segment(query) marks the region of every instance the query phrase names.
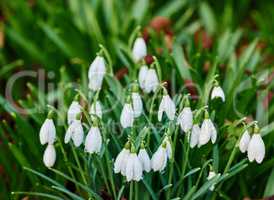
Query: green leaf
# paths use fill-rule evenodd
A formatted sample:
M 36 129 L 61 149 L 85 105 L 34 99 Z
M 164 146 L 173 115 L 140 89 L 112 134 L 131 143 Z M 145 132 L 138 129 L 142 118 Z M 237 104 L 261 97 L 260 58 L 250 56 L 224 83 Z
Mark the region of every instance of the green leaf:
M 217 31 L 216 30 L 217 23 L 216 23 L 214 14 L 212 10 L 208 4 L 209 3 L 203 2 L 200 5 L 199 10 L 200 16 L 203 23 L 208 33 L 212 35 L 213 34 Z
M 15 195 L 21 195 L 36 196 L 45 197 L 45 198 L 57 200 L 63 200 L 63 198 L 50 194 L 38 192 L 23 192 L 19 191 L 17 192 L 13 192 L 10 194 Z
M 269 177 L 268 176 L 268 180 L 265 188 L 264 194 L 264 197 L 270 197 L 274 195 L 274 168 L 273 168 L 271 173 Z

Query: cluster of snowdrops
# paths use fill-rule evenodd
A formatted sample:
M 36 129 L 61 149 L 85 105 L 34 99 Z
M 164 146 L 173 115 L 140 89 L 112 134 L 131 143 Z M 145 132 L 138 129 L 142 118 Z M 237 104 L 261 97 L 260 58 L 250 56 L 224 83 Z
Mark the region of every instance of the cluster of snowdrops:
M 185 134 L 188 139 L 191 148 L 203 146 L 209 142 L 215 143 L 218 136 L 216 127 L 210 118 L 206 105 L 197 110 L 193 111 L 190 106 L 188 94 L 181 99 L 180 107 L 176 108 L 174 101 L 169 95 L 164 83 L 159 82 L 156 64 L 147 65 L 143 63 L 144 58 L 147 54 L 147 47 L 143 37 L 137 37 L 133 43 L 132 52 L 132 56 L 135 62 L 139 64 L 139 69 L 138 80 L 133 80 L 131 87 L 120 115 L 120 124 L 124 129 L 133 127 L 136 119 L 144 113 L 141 89 L 145 93 L 155 93 L 161 91 L 162 97 L 158 110 L 158 119 L 161 123 L 164 114 L 171 121 L 175 122 Z M 172 158 L 173 149 L 172 136 L 170 133 L 165 133 L 157 149 L 151 157 L 146 149 L 149 143 L 144 136 L 137 148 L 133 137 L 129 137 L 123 148 L 116 158 L 114 164 L 114 173 L 120 173 L 126 177 L 126 181 L 138 181 L 143 178 L 144 172 L 157 171 L 163 171 L 166 167 L 168 160 Z M 89 113 L 92 124 L 86 136 L 84 132 L 83 125 L 81 121 L 83 109 L 79 102 L 78 98 L 75 98 L 71 104 L 67 112 L 67 121 L 68 127 L 65 134 L 64 143 L 68 143 L 72 141 L 75 147 L 79 147 L 82 143 L 86 152 L 92 154 L 99 154 L 102 149 L 103 140 L 101 135 L 100 126 L 100 121 L 104 112 L 103 107 L 96 97 L 89 107 Z M 253 122 L 245 128 L 238 144 L 242 153 L 246 152 L 250 162 L 255 161 L 260 164 L 263 160 L 265 155 L 265 146 L 260 134 L 259 128 L 256 122 Z M 50 111 L 47 118 L 40 129 L 40 141 L 42 145 L 47 144 L 43 157 L 43 161 L 46 167 L 53 167 L 56 160 L 56 153 L 54 145 L 56 138 L 56 131 L 53 119 L 52 111 Z M 101 90 L 104 77 L 109 69 L 105 49 L 101 49 L 91 64 L 88 73 L 89 85 L 89 89 L 97 93 Z M 217 80 L 213 81 L 210 95 L 210 99 L 220 98 L 222 102 L 225 102 L 225 95 Z M 217 174 L 210 170 L 208 179 L 213 178 Z M 203 116 L 201 120 L 198 116 Z M 249 131 L 251 126 L 252 131 Z

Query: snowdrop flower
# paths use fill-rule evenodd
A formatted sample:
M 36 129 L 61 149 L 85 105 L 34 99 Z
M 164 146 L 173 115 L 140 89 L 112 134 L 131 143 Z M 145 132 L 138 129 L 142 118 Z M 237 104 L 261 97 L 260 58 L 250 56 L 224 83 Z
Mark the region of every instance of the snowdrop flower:
M 245 130 L 245 131 L 242 136 L 240 140 L 239 147 L 240 151 L 243 153 L 247 151 L 250 140 L 250 136 L 248 130 Z
M 211 100 L 213 100 L 215 98 L 221 98 L 224 103 L 225 101 L 225 96 L 224 92 L 220 86 L 219 85 L 215 85 L 212 90 L 211 95 Z
M 138 84 L 136 83 L 134 83 L 132 87 L 132 92 L 131 96 L 133 109 L 134 113 L 134 117 L 136 118 L 140 116 L 142 113 L 143 109 L 143 105 L 141 97 L 139 93 L 138 94 L 139 87 L 138 89 Z
M 74 100 L 71 104 L 68 110 L 67 114 L 67 118 L 68 124 L 70 124 L 75 120 L 77 115 L 80 113 L 81 113 L 81 106 L 78 101 L 76 101 Z
M 171 140 L 169 136 L 165 136 L 165 137 L 162 143 L 165 143 L 166 144 L 166 148 L 167 158 L 170 159 L 172 158 L 172 153 Z
M 99 129 L 96 123 L 94 123 L 96 124 L 92 127 L 90 129 L 87 136 L 86 135 L 85 144 L 85 151 L 92 154 L 95 153 L 100 153 L 102 145 L 102 137 Z
M 126 174 L 126 167 L 128 160 L 128 158 L 130 154 L 130 149 L 129 151 L 130 145 L 130 144 L 128 141 L 125 145 L 125 146 L 122 150 L 118 155 L 114 163 L 114 172 L 116 173 L 120 173 L 125 176 Z
M 53 144 L 48 144 L 48 145 L 44 153 L 43 158 L 44 165 L 49 168 L 53 166 L 56 160 L 56 152 Z
M 168 144 L 164 143 L 160 145 L 160 148 L 159 146 L 157 150 L 153 155 L 151 161 L 151 167 L 153 170 L 154 171 L 160 171 L 160 172 L 164 170 L 166 166 L 168 157 L 167 150 L 167 145 Z
M 91 64 L 88 72 L 89 84 L 89 88 L 94 91 L 97 91 L 101 89 L 104 76 L 106 72 L 106 67 L 104 58 L 101 56 L 96 56 L 96 57 L 92 63 Z
M 147 70 L 146 79 L 145 77 L 144 86 L 144 92 L 146 93 L 155 92 L 159 84 L 159 82 L 156 71 L 154 68 L 151 68 Z
M 253 134 L 249 143 L 247 151 L 248 151 L 248 158 L 250 162 L 253 162 L 255 159 L 257 163 L 261 163 L 263 161 L 265 154 L 265 146 L 260 134 L 259 135 L 259 131 L 258 127 L 255 127 L 254 134 Z
M 175 112 L 176 110 L 174 102 L 172 100 L 168 94 L 166 92 L 163 97 L 160 104 L 158 112 L 158 120 L 161 121 L 162 119 L 163 112 L 165 112 L 167 116 L 170 119 L 168 120 L 173 120 L 175 116 Z
M 148 73 L 148 67 L 145 65 L 144 65 L 140 68 L 139 72 L 138 79 L 139 84 L 142 90 L 143 89 L 144 91 L 145 87 L 145 81 L 147 77 Z
M 96 101 L 96 103 L 94 103 L 91 105 L 89 113 L 92 115 L 95 115 L 101 119 L 102 117 L 102 109 L 101 105 L 99 101 Z
M 134 112 L 132 107 L 132 103 L 131 105 L 129 98 L 125 104 L 122 110 L 122 112 L 120 118 L 120 122 L 123 128 L 133 127 L 131 126 L 133 126 L 134 118 Z
M 198 145 L 199 141 L 199 138 L 201 130 L 199 126 L 200 125 L 195 123 L 192 128 L 190 139 L 190 147 L 193 148 L 197 145 Z
M 141 149 L 139 150 L 138 157 L 142 165 L 143 170 L 147 172 L 150 172 L 151 168 L 151 162 L 148 154 L 144 147 L 145 146 L 141 146 Z
M 146 44 L 143 38 L 142 37 L 138 37 L 135 41 L 133 45 L 132 53 L 133 55 L 134 61 L 137 62 L 143 59 L 147 54 L 147 49 Z
M 69 126 L 66 132 L 64 142 L 67 143 L 72 139 L 73 142 L 76 147 L 78 147 L 82 144 L 84 137 L 84 133 L 81 121 L 79 120 L 81 119 L 75 119 Z
M 126 166 L 126 178 L 127 182 L 129 182 L 133 180 L 136 181 L 140 181 L 142 178 L 143 172 L 142 174 L 143 168 L 142 170 L 142 165 L 136 153 L 134 151 L 129 154 L 128 159 Z
M 47 143 L 49 144 L 53 144 L 56 138 L 56 131 L 54 123 L 52 119 L 48 118 L 44 121 L 44 122 L 42 126 L 41 127 L 39 135 L 40 139 L 40 143 L 43 145 Z
M 184 107 L 180 114 L 179 115 L 177 120 L 177 124 L 180 124 L 181 129 L 186 133 L 192 128 L 193 122 L 193 115 L 190 107 Z
M 216 176 L 220 176 L 220 174 L 216 174 L 214 171 L 210 171 L 208 176 L 207 179 L 208 180 L 210 180 Z M 208 189 L 212 191 L 215 189 L 215 184 L 214 184 Z
M 217 132 L 215 127 L 208 115 L 207 111 L 206 110 L 205 117 L 205 118 L 202 124 L 199 139 L 199 146 L 201 146 L 208 143 L 210 139 L 213 144 L 216 142 L 217 136 Z

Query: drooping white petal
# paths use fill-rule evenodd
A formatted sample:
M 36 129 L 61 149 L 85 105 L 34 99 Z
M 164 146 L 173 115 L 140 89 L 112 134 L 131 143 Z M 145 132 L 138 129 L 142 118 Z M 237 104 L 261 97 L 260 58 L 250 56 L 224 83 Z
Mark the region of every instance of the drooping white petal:
M 123 128 L 131 127 L 133 126 L 134 118 L 134 112 L 131 104 L 127 103 L 126 103 L 123 108 L 120 119 L 120 122 Z
M 138 79 L 140 87 L 143 89 L 145 88 L 145 81 L 148 74 L 148 67 L 145 65 L 144 65 L 140 68 L 139 72 Z
M 147 49 L 146 44 L 143 38 L 142 37 L 138 37 L 135 41 L 133 45 L 132 53 L 133 55 L 134 61 L 137 62 L 144 58 L 147 54 Z
M 97 103 L 94 103 L 91 105 L 89 113 L 92 115 L 96 115 L 97 117 L 102 118 L 102 110 L 101 103 L 98 101 L 95 102 Z
M 48 144 L 47 148 L 45 150 L 43 157 L 43 161 L 45 166 L 49 168 L 53 166 L 55 164 L 56 158 L 56 152 L 53 144 Z
M 164 138 L 163 143 L 167 144 L 166 145 L 166 149 L 167 157 L 168 159 L 172 158 L 172 148 L 170 139 L 167 137 L 165 137 L 165 140 Z
M 142 164 L 136 154 L 135 152 L 134 154 L 134 161 L 133 159 L 134 163 L 134 173 L 133 180 L 135 181 L 139 181 L 141 180 L 143 175 L 143 171 Z
M 41 144 L 43 145 L 47 143 L 49 144 L 53 144 L 56 138 L 56 131 L 54 123 L 52 119 L 46 119 L 40 129 L 39 135 L 40 141 Z
M 132 181 L 134 176 L 134 154 L 130 153 L 128 157 L 128 159 L 125 169 L 126 167 L 125 174 L 127 182 Z
M 225 96 L 224 92 L 220 86 L 215 86 L 212 90 L 211 95 L 211 99 L 217 98 L 221 98 L 224 103 L 225 101 Z
M 253 134 L 249 143 L 248 148 L 248 158 L 251 163 L 254 160 L 256 160 L 257 163 L 261 163 L 263 161 L 265 154 L 265 146 L 260 134 Z
M 175 116 L 176 108 L 174 103 L 170 97 L 169 95 L 164 95 L 161 101 L 158 112 L 158 120 L 161 121 L 162 119 L 163 112 L 165 112 L 167 116 L 170 119 L 168 120 L 173 120 Z
M 129 155 L 130 153 L 129 149 L 123 148 L 121 152 L 118 155 L 114 163 L 114 172 L 116 173 L 120 173 L 121 171 L 121 174 L 125 176 L 126 172 L 126 167 L 128 160 Z
M 98 127 L 91 127 L 85 140 L 85 151 L 92 154 L 93 153 L 100 153 L 102 144 L 102 139 L 100 131 Z
M 132 103 L 133 107 L 134 115 L 135 118 L 140 116 L 142 112 L 143 108 L 143 105 L 142 100 L 139 94 L 140 93 L 133 92 L 132 95 Z
M 151 162 L 148 154 L 146 150 L 144 149 L 140 149 L 139 154 L 138 152 L 138 157 L 142 165 L 142 167 L 144 171 L 149 172 L 151 169 Z
M 88 74 L 89 82 L 89 88 L 94 91 L 97 91 L 101 89 L 104 76 L 106 72 L 106 69 L 105 62 L 104 58 L 100 56 L 96 56 L 96 57 L 92 63 L 91 63 Z
M 214 171 L 210 171 L 208 176 L 207 179 L 208 180 L 212 179 L 213 178 L 217 175 Z M 214 184 L 209 188 L 212 192 L 215 188 L 215 184 Z
M 197 145 L 198 145 L 199 141 L 199 138 L 201 130 L 198 124 L 194 124 L 192 128 L 190 139 L 190 147 L 193 148 Z
M 167 155 L 166 148 L 162 147 L 162 144 L 153 155 L 151 161 L 151 166 L 154 171 L 160 171 L 164 170 L 165 166 L 166 168 L 167 160 Z
M 66 133 L 65 137 L 64 142 L 67 143 L 72 139 L 75 146 L 78 147 L 82 144 L 84 137 L 84 133 L 83 128 L 81 122 L 81 121 L 76 119 L 70 124 L 66 132 Z
M 246 130 L 243 134 L 240 140 L 239 147 L 240 151 L 243 153 L 247 151 L 250 140 L 250 136 L 248 130 Z
M 80 106 L 79 102 L 75 101 L 73 101 L 70 106 L 67 113 L 67 118 L 68 124 L 70 124 L 75 120 L 77 115 L 80 113 L 81 113 L 81 104 Z
M 142 179 L 142 166 L 140 161 L 136 153 L 130 153 L 128 157 L 128 161 L 126 167 L 126 178 L 128 182 L 133 180 L 138 181 Z
M 159 80 L 158 79 L 157 74 L 154 68 L 150 68 L 147 72 L 144 84 L 144 92 L 146 93 L 155 92 L 159 84 Z
M 209 119 L 205 119 L 202 124 L 201 129 L 199 140 L 199 146 L 203 145 L 208 143 L 211 138 L 212 142 L 213 144 L 216 141 L 217 133 L 215 128 L 211 120 Z
M 193 122 L 193 115 L 191 110 L 190 107 L 185 107 L 181 112 L 178 117 L 177 121 L 178 125 L 179 123 L 181 128 L 185 133 L 187 132 L 192 128 Z

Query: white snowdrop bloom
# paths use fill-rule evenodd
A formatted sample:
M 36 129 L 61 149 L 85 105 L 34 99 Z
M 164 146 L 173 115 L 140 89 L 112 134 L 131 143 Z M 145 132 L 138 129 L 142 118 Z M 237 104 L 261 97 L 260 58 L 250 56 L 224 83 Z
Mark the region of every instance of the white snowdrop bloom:
M 92 115 L 96 115 L 97 117 L 102 118 L 102 109 L 100 101 L 96 101 L 96 103 L 94 103 L 91 105 L 89 113 Z
M 80 113 L 81 113 L 81 106 L 78 101 L 73 101 L 70 106 L 67 113 L 67 118 L 68 124 L 70 124 L 75 120 L 77 115 Z
M 129 155 L 130 155 L 130 150 L 126 147 L 124 148 L 123 148 L 121 152 L 118 155 L 114 163 L 114 172 L 116 173 L 120 173 L 125 176 L 126 172 L 126 167 Z
M 140 93 L 134 92 L 132 94 L 132 103 L 133 107 L 134 115 L 135 118 L 139 117 L 142 113 L 143 109 L 143 105 L 141 97 L 139 94 Z
M 133 180 L 136 181 L 140 181 L 142 178 L 143 172 L 142 174 L 143 168 L 142 170 L 142 165 L 136 153 L 130 153 L 128 157 L 128 159 L 126 167 L 126 178 L 128 182 Z
M 167 153 L 166 146 L 162 144 L 161 143 L 160 148 L 159 146 L 157 150 L 153 155 L 151 161 L 151 167 L 153 170 L 154 171 L 160 171 L 160 172 L 165 169 L 167 162 Z
M 193 123 L 193 115 L 190 107 L 185 107 L 181 112 L 178 117 L 177 121 L 178 125 L 179 123 L 181 128 L 186 134 L 192 127 Z
M 220 176 L 220 174 L 216 174 L 214 171 L 210 171 L 208 176 L 207 179 L 208 180 L 209 180 L 215 177 L 216 176 Z M 212 191 L 215 189 L 215 184 L 214 184 L 208 189 Z
M 101 56 L 96 56 L 96 57 L 92 63 L 91 64 L 89 68 L 88 74 L 89 82 L 89 88 L 94 91 L 97 91 L 101 89 L 104 76 L 106 72 L 106 68 L 105 59 Z
M 151 162 L 148 154 L 146 150 L 144 149 L 146 148 L 141 148 L 138 154 L 138 157 L 142 165 L 143 170 L 147 172 L 150 172 L 151 168 Z
M 255 159 L 257 163 L 261 163 L 263 161 L 265 154 L 265 146 L 260 134 L 256 133 L 255 132 L 252 136 L 248 146 L 247 152 L 248 150 L 248 158 L 250 162 L 253 162 Z
M 79 147 L 82 143 L 84 139 L 84 133 L 81 121 L 77 119 L 75 119 L 69 126 L 66 132 L 64 142 L 67 143 L 72 139 L 73 142 L 76 147 Z
M 240 140 L 239 147 L 240 151 L 243 153 L 247 151 L 250 140 L 250 136 L 248 130 L 245 130 L 245 131 L 242 136 Z
M 161 121 L 162 119 L 163 112 L 165 112 L 167 116 L 170 119 L 168 120 L 173 120 L 175 116 L 176 109 L 175 105 L 173 101 L 170 97 L 170 96 L 166 94 L 167 95 L 164 95 L 161 101 L 158 112 L 158 120 Z
M 142 37 L 138 37 L 135 41 L 133 45 L 132 54 L 135 62 L 137 62 L 143 59 L 147 54 L 147 49 L 146 44 L 143 38 Z
M 102 137 L 99 128 L 96 126 L 92 126 L 94 127 L 91 127 L 86 137 L 85 142 L 85 151 L 92 154 L 95 153 L 100 153 L 102 145 Z
M 215 98 L 221 98 L 224 103 L 225 101 L 225 95 L 223 89 L 219 86 L 214 86 L 211 93 L 211 100 Z
M 197 145 L 198 145 L 199 141 L 199 138 L 201 130 L 199 126 L 199 124 L 194 124 L 192 128 L 190 139 L 190 147 L 193 148 Z
M 155 92 L 159 84 L 159 82 L 156 71 L 154 68 L 149 68 L 151 69 L 148 69 L 144 83 L 144 92 L 146 93 Z
M 55 164 L 56 158 L 56 152 L 53 144 L 48 144 L 48 145 L 44 152 L 43 159 L 44 165 L 49 168 L 53 166 Z
M 143 89 L 144 91 L 145 87 L 145 81 L 148 74 L 148 67 L 145 65 L 144 65 L 140 68 L 139 72 L 138 79 L 139 84 L 142 90 Z
M 52 119 L 48 119 L 48 117 L 44 122 L 40 129 L 39 135 L 40 141 L 41 144 L 43 145 L 47 143 L 49 144 L 53 144 L 56 138 L 56 131 L 54 123 Z
M 126 103 L 123 108 L 120 118 L 120 122 L 123 128 L 131 127 L 133 126 L 134 118 L 134 112 L 131 104 L 130 103 Z
M 201 146 L 208 143 L 211 138 L 211 142 L 214 144 L 217 138 L 217 132 L 215 127 L 211 120 L 212 119 L 206 118 L 205 118 L 202 124 L 199 138 L 199 146 Z

